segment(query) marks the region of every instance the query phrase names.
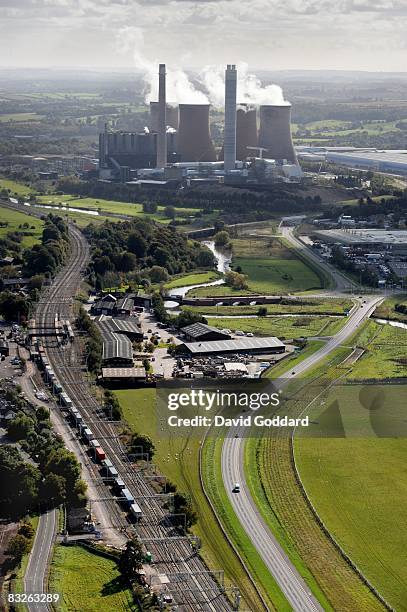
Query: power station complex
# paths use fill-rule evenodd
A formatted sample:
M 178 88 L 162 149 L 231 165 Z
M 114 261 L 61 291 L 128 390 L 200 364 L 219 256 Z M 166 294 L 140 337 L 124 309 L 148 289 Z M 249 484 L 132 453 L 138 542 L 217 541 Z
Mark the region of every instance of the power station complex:
M 160 64 L 158 102 L 150 102 L 150 120 L 143 132 L 130 132 L 112 131 L 107 128 L 99 137 L 99 175 L 101 179 L 128 182 L 135 178 L 150 177 L 179 177 L 202 171 L 237 181 L 246 179 L 250 165 L 256 164 L 263 169 L 263 175 L 271 180 L 277 176 L 290 180 L 299 180 L 301 173 L 291 136 L 291 104 L 258 106 L 237 102 L 237 70 L 235 65 L 228 65 L 225 72 L 225 114 L 223 138 L 223 145 L 217 150 L 211 137 L 209 104 L 180 104 L 176 106 L 169 104 L 166 99 L 166 64 Z

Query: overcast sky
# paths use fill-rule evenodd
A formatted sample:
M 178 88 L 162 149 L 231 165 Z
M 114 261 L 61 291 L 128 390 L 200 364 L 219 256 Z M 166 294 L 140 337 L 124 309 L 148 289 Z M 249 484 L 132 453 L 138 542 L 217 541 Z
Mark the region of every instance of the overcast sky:
M 0 0 L 0 67 L 133 67 L 144 58 L 150 62 L 163 61 L 173 66 L 199 68 L 203 65 L 248 62 L 251 68 L 276 70 L 291 69 L 345 69 L 383 71 L 407 71 L 407 0 L 150 0 Z

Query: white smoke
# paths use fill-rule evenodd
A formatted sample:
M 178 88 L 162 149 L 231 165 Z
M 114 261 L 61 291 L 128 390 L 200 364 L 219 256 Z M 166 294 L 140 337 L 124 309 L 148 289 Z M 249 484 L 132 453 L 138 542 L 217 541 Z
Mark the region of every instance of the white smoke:
M 167 78 L 166 85 L 167 103 L 172 104 L 211 104 L 217 107 L 223 107 L 225 87 L 224 78 L 225 65 L 220 66 L 206 66 L 199 75 L 198 81 L 207 93 L 197 89 L 187 74 L 180 68 L 174 70 L 167 66 Z M 130 26 L 120 30 L 116 40 L 118 50 L 125 53 L 132 52 L 136 69 L 140 72 L 144 83 L 144 97 L 147 104 L 158 99 L 158 71 L 159 59 L 148 59 L 144 51 L 144 38 L 142 29 Z M 254 74 L 248 72 L 248 65 L 240 62 L 237 66 L 238 75 L 237 90 L 237 102 L 258 105 L 290 105 L 285 99 L 281 87 L 274 84 L 263 86 L 259 78 Z
M 118 49 L 123 52 L 132 52 L 136 70 L 140 72 L 144 83 L 144 94 L 146 104 L 158 100 L 158 71 L 159 59 L 148 59 L 144 52 L 144 37 L 141 29 L 134 27 L 127 27 L 120 30 L 117 40 Z M 207 95 L 197 89 L 183 70 L 179 69 L 174 70 L 167 66 L 166 92 L 167 102 L 174 105 L 182 103 L 193 104 L 205 104 L 209 103 Z
M 248 64 L 242 63 L 237 66 L 238 75 L 237 88 L 237 99 L 239 103 L 246 103 L 258 105 L 289 105 L 290 103 L 284 99 L 284 95 L 281 87 L 274 84 L 263 86 L 259 78 L 254 74 L 248 72 Z M 209 100 L 214 106 L 221 107 L 224 105 L 224 92 L 225 88 L 224 79 L 225 66 L 206 66 L 200 75 L 201 80 L 208 93 Z

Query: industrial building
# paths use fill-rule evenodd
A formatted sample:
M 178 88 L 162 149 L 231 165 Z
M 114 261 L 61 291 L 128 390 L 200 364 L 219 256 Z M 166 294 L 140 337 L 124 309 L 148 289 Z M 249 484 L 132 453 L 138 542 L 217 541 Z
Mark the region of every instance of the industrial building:
M 216 340 L 227 340 L 231 338 L 231 335 L 228 333 L 215 328 L 203 323 L 199 322 L 192 324 L 185 327 L 180 330 L 187 340 L 191 342 L 213 341 Z
M 291 105 L 263 105 L 258 108 L 254 105 L 236 103 L 237 71 L 234 64 L 228 64 L 225 73 L 225 116 L 223 145 L 219 152 L 215 149 L 210 130 L 210 104 L 181 104 L 174 106 L 167 103 L 166 94 L 166 64 L 160 64 L 158 75 L 159 101 L 150 103 L 150 125 L 142 132 L 116 132 L 106 129 L 99 137 L 99 178 L 105 180 L 118 180 L 132 185 L 141 184 L 139 179 L 150 178 L 156 186 L 162 179 L 175 180 L 203 180 L 230 183 L 289 181 L 297 181 L 302 177 L 291 135 Z M 251 175 L 247 170 L 259 160 L 263 161 L 258 172 L 257 167 Z M 267 161 L 266 171 L 261 171 Z M 257 125 L 259 115 L 259 130 Z
M 115 366 L 122 367 L 133 367 L 133 357 L 132 344 L 125 334 L 121 334 L 108 332 L 101 329 L 103 342 L 102 359 L 102 365 L 106 367 L 111 367 Z
M 106 333 L 123 334 L 133 341 L 142 341 L 143 335 L 140 325 L 137 319 L 133 317 L 129 319 L 107 318 L 103 316 L 95 320 L 102 333 Z
M 349 152 L 338 152 L 328 151 L 326 155 L 326 161 L 335 164 L 375 171 L 407 175 L 407 151 L 388 150 L 376 151 L 361 151 L 356 150 Z
M 407 253 L 407 230 L 360 229 L 331 229 L 327 230 L 319 230 L 312 233 L 325 242 L 342 244 L 342 245 L 360 248 L 371 251 L 380 250 L 385 250 L 393 253 L 398 252 L 396 254 Z
M 251 354 L 277 354 L 285 352 L 285 346 L 277 337 L 255 337 L 251 338 L 245 337 L 237 339 L 213 341 L 186 343 L 182 345 L 183 349 L 188 353 L 194 356 L 203 355 L 209 355 L 238 353 Z

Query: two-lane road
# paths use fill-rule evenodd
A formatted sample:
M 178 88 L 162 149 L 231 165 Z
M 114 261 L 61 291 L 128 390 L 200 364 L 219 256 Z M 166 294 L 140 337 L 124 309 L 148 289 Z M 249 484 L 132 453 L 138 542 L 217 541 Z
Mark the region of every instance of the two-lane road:
M 249 492 L 245 476 L 245 456 L 244 458 L 246 428 L 239 427 L 229 430 L 227 437 L 224 441 L 222 451 L 222 476 L 225 488 L 233 508 L 240 522 L 253 544 L 290 604 L 295 611 L 314 611 L 322 609 L 318 601 L 310 591 L 305 581 L 290 560 L 268 527 Z M 348 340 L 363 322 L 368 319 L 377 305 L 384 298 L 380 297 L 366 297 L 365 303 L 359 303 L 351 313 L 344 327 L 322 347 L 315 353 L 294 367 L 296 369 L 287 374 L 287 380 L 279 386 L 285 386 L 290 380 L 300 376 L 313 367 L 335 349 Z M 240 493 L 233 493 L 235 482 L 240 484 Z
M 51 509 L 41 514 L 29 558 L 24 578 L 24 594 L 47 593 L 48 589 L 47 584 L 48 568 L 57 530 L 57 510 Z M 43 612 L 47 609 L 50 609 L 50 605 L 43 603 L 27 603 L 26 606 L 30 612 Z

